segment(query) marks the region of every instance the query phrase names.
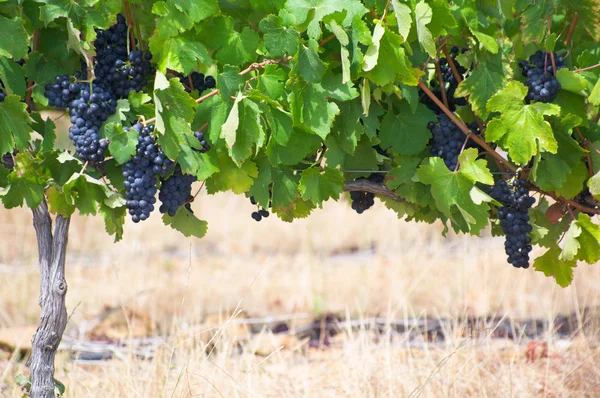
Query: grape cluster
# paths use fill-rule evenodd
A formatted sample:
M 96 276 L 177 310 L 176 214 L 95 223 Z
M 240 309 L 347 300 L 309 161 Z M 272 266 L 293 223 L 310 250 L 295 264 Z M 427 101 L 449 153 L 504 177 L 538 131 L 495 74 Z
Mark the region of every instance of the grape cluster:
M 68 75 L 56 76 L 54 84 L 46 84 L 44 94 L 47 99 L 50 106 L 54 106 L 58 108 L 66 108 L 79 94 L 80 90 L 80 86 L 78 83 L 72 82 Z
M 187 77 L 181 74 L 178 74 L 180 81 L 189 91 L 196 90 L 201 94 L 203 91 L 216 88 L 216 82 L 213 76 L 208 75 L 206 76 L 202 73 L 196 72 L 198 71 L 194 71 Z M 191 88 L 190 85 L 190 78 L 191 80 Z
M 165 154 L 158 148 L 153 134 L 154 130 L 154 125 L 143 127 L 139 123 L 131 127 L 139 133 L 138 142 L 136 146 L 136 153 L 132 159 L 123 165 L 123 176 L 125 179 L 124 186 L 126 190 L 126 206 L 135 223 L 146 220 L 154 209 L 157 182 L 157 175 L 164 176 L 173 169 L 173 162 L 167 158 Z
M 5 94 L 1 91 L 0 92 L 0 102 L 3 102 L 5 98 Z
M 457 106 L 463 106 L 467 104 L 466 98 L 462 97 L 455 98 L 455 92 L 459 83 L 456 79 L 452 71 L 446 58 L 440 58 L 439 62 L 440 68 L 444 82 L 444 87 L 446 91 L 446 97 L 449 110 L 454 111 Z M 422 91 L 420 93 L 420 101 L 430 109 L 439 115 L 442 111 L 435 102 Z M 459 51 L 458 47 L 452 47 L 450 52 L 451 56 L 460 75 L 463 76 L 469 71 L 465 68 L 455 61 L 455 58 Z M 440 82 L 435 79 L 430 81 L 430 85 L 432 88 L 432 93 L 441 101 L 443 101 L 443 97 L 439 86 Z M 462 52 L 467 51 L 463 49 Z
M 103 122 L 107 120 L 108 116 L 116 111 L 116 100 L 111 93 L 96 85 L 79 84 L 79 89 L 75 98 L 68 104 L 70 119 L 72 125 L 69 129 L 69 136 L 75 146 L 76 153 L 81 160 L 95 162 L 101 162 L 104 158 L 104 152 L 108 145 L 107 141 L 100 139 L 98 133 Z
M 203 153 L 205 153 L 209 151 L 210 150 L 210 146 L 207 142 L 204 137 L 204 133 L 202 131 L 198 130 L 199 131 L 194 132 L 194 136 L 195 136 L 202 147 L 201 151 L 200 149 L 199 151 Z
M 449 170 L 454 171 L 457 166 L 460 153 L 466 137 L 454 122 L 444 114 L 438 115 L 438 123 L 429 122 L 427 127 L 432 133 L 431 147 L 430 151 L 432 155 L 442 158 Z M 468 123 L 467 125 L 472 131 L 477 132 L 478 127 L 476 123 Z M 466 148 L 471 147 L 479 147 L 471 141 L 466 144 Z
M 155 72 L 150 62 L 152 56 L 149 52 L 145 54 L 140 50 L 131 51 L 128 55 L 127 42 L 127 27 L 125 18 L 121 15 L 117 15 L 117 24 L 112 26 L 107 30 L 97 30 L 97 38 L 94 43 L 96 51 L 96 64 L 95 69 L 96 83 L 112 90 L 117 98 L 125 98 L 133 91 L 141 91 L 147 82 L 146 76 Z
M 351 208 L 359 214 L 363 214 L 362 213 L 370 208 L 374 205 L 374 201 L 375 195 L 369 192 L 351 191 L 350 195 L 352 202 Z M 385 178 L 384 174 L 380 173 L 373 173 L 366 179 L 370 181 L 376 183 L 382 183 Z M 356 180 L 361 180 L 365 179 L 364 177 L 361 177 Z
M 183 174 L 179 165 L 177 165 L 173 174 L 163 181 L 159 193 L 159 198 L 162 203 L 159 210 L 162 214 L 167 213 L 171 218 L 175 216 L 179 207 L 193 200 L 191 193 L 192 185 L 193 182 L 197 181 L 197 177 L 192 175 Z
M 264 218 L 268 218 L 270 214 L 265 208 L 261 208 L 252 213 L 251 216 L 254 220 L 258 222 L 262 220 Z M 257 205 L 257 202 L 253 195 L 252 197 L 251 195 L 250 200 L 250 201 L 253 205 Z M 271 203 L 268 205 L 271 206 Z M 271 197 L 271 193 L 270 191 L 270 195 Z
M 535 198 L 529 196 L 529 192 L 526 186 L 526 181 L 521 179 L 516 179 L 510 186 L 505 180 L 500 179 L 490 191 L 490 196 L 502 204 L 498 211 L 498 216 L 500 221 L 500 225 L 506 237 L 505 244 L 505 251 L 508 256 L 508 262 L 518 268 L 529 268 L 529 254 L 532 249 L 530 236 L 528 234 L 532 231 L 532 227 L 529 223 L 529 219 L 528 210 L 532 207 L 535 202 Z
M 536 101 L 547 103 L 552 102 L 556 97 L 561 86 L 555 76 L 556 71 L 565 67 L 563 57 L 554 56 L 556 69 L 553 68 L 550 57 L 546 52 L 538 51 L 529 58 L 529 62 L 523 60 L 518 63 L 521 68 L 523 76 L 527 76 L 526 84 L 528 88 L 528 93 L 526 99 L 527 102 Z

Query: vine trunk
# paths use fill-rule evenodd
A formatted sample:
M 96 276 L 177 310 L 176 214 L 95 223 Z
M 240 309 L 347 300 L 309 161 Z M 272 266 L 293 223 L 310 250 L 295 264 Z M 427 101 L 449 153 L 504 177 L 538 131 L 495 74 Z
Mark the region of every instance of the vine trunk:
M 54 358 L 67 323 L 67 314 L 65 304 L 65 298 L 67 287 L 65 276 L 65 264 L 70 218 L 66 218 L 60 215 L 56 217 L 53 233 L 52 229 L 52 221 L 49 214 L 47 204 L 44 200 L 33 212 L 33 224 L 35 229 L 38 244 L 40 271 L 40 293 L 39 302 L 41 309 L 40 323 L 32 340 L 32 354 L 28 364 L 31 371 L 31 386 L 30 395 L 34 398 L 53 398 L 55 386 L 54 377 Z

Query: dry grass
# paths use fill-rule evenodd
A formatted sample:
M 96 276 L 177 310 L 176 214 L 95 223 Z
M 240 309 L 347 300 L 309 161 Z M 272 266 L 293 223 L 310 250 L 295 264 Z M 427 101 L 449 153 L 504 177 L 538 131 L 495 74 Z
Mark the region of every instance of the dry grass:
M 124 242 L 113 244 L 98 219 L 77 217 L 72 224 L 67 270 L 69 312 L 76 308 L 69 327 L 74 331 L 106 305 L 126 307 L 148 315 L 164 343 L 153 360 L 145 361 L 128 356 L 99 364 L 75 363 L 61 355 L 56 376 L 68 385 L 68 397 L 187 397 L 191 396 L 258 397 L 391 397 L 406 396 L 455 397 L 600 396 L 600 352 L 596 346 L 597 336 L 576 335 L 570 342 L 556 342 L 547 335 L 551 357 L 527 364 L 522 345 L 485 338 L 469 339 L 459 333 L 443 348 L 424 342 L 420 348 L 408 348 L 402 335 L 374 336 L 370 330 L 346 330 L 329 350 L 309 349 L 305 345 L 279 350 L 267 358 L 255 355 L 254 340 L 239 344 L 227 323 L 209 347 L 217 347 L 207 356 L 206 338 L 189 339 L 189 332 L 209 314 L 239 308 L 254 315 L 341 312 L 352 318 L 379 315 L 390 318 L 419 317 L 452 317 L 487 314 L 552 320 L 557 314 L 574 312 L 600 304 L 600 269 L 590 265 L 579 265 L 573 286 L 563 289 L 537 271 L 516 270 L 506 264 L 501 238 L 440 237 L 440 225 L 407 224 L 380 205 L 359 217 L 345 204 L 330 203 L 307 219 L 286 224 L 272 217 L 258 224 L 249 217 L 252 208 L 247 199 L 224 194 L 200 197 L 193 210 L 209 222 L 209 235 L 201 240 L 186 239 L 160 224 L 158 216 L 141 225 L 127 225 Z M 28 211 L 0 211 L 0 328 L 31 323 L 38 317 L 36 243 Z M 13 396 L 17 393 L 10 380 L 24 365 L 0 361 L 0 395 Z

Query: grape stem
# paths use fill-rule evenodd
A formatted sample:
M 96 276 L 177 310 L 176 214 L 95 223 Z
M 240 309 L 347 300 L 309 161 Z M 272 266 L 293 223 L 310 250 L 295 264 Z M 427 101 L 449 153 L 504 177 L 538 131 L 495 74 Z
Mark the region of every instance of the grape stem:
M 589 70 L 594 69 L 600 67 L 600 63 L 598 64 L 597 64 L 583 68 L 578 69 L 573 71 L 574 73 L 578 73 L 580 72 Z
M 27 112 L 31 112 L 32 98 L 32 88 L 34 85 L 33 81 L 29 78 L 27 81 L 27 90 L 26 95 L 25 102 L 27 106 Z M 38 46 L 39 42 L 39 34 L 40 32 L 38 27 L 34 32 L 33 35 L 33 46 L 32 51 L 37 51 Z
M 564 45 L 568 45 L 569 42 L 576 26 L 578 19 L 578 12 L 575 12 L 571 20 L 566 36 L 565 35 Z
M 243 75 L 247 74 L 252 71 L 263 68 L 271 64 L 283 64 L 288 62 L 294 57 L 290 56 L 287 56 L 280 59 L 271 59 L 258 63 L 254 63 L 249 66 L 245 69 L 240 72 L 239 75 Z M 201 103 L 209 98 L 219 94 L 219 90 L 216 89 L 211 92 L 195 100 L 196 103 Z M 154 118 L 148 119 L 142 122 L 144 126 L 156 122 L 156 117 Z
M 318 42 L 319 46 L 322 46 L 334 38 L 335 38 L 335 34 L 332 34 L 330 35 L 324 39 Z
M 128 48 L 130 51 L 135 50 L 135 34 L 134 30 L 135 26 L 131 13 L 130 6 L 128 0 L 124 0 L 126 15 L 129 27 L 128 32 L 129 30 L 129 34 L 128 38 L 130 42 L 129 48 Z M 140 39 L 141 41 L 141 36 Z
M 467 136 L 465 139 L 460 151 L 459 155 L 463 153 L 470 138 L 470 136 Z M 454 167 L 454 171 L 455 173 L 458 169 L 460 164 L 460 161 L 457 157 L 457 162 L 455 168 Z
M 586 151 L 586 155 L 588 170 L 588 176 L 591 178 L 594 174 L 593 169 L 590 152 L 589 151 L 589 145 L 591 145 L 588 141 L 582 134 L 578 127 L 575 127 L 575 130 L 579 137 L 581 141 L 581 144 Z
M 442 95 L 443 102 L 446 107 L 449 107 L 447 97 L 445 86 L 445 84 L 439 63 L 439 59 L 434 62 L 435 63 L 435 67 L 439 83 L 440 90 Z
M 556 65 L 555 63 L 554 52 L 552 51 L 549 52 L 553 71 L 553 75 L 556 76 Z M 552 34 L 551 33 L 551 17 L 548 17 L 547 21 L 548 31 L 548 35 Z
M 372 193 L 379 196 L 387 197 L 399 202 L 403 202 L 406 200 L 401 197 L 391 190 L 386 186 L 382 184 L 375 183 L 371 181 L 367 180 L 355 180 L 345 182 L 344 191 L 349 192 L 355 191 Z

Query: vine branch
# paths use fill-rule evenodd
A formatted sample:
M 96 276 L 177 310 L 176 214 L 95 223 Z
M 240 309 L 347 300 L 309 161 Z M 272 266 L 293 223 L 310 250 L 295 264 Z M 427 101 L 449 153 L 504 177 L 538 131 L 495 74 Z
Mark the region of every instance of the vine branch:
M 438 79 L 442 96 L 443 102 L 446 107 L 449 107 L 448 104 L 447 96 L 445 87 L 445 83 L 443 79 L 443 74 L 442 76 L 441 68 L 439 64 L 439 60 L 434 61 L 436 72 Z
M 372 182 L 368 180 L 356 180 L 352 181 L 345 181 L 344 191 L 349 192 L 354 191 L 367 192 L 372 193 L 379 196 L 387 197 L 399 202 L 403 202 L 406 200 L 401 197 L 384 185 Z
M 576 26 L 578 19 L 578 12 L 575 12 L 571 20 L 566 36 L 565 35 L 564 45 L 568 45 L 568 44 L 571 39 L 572 34 Z

